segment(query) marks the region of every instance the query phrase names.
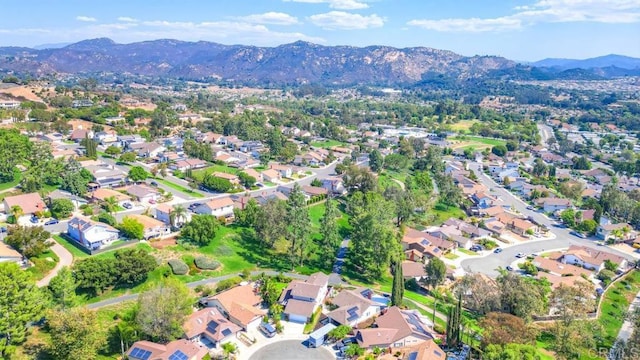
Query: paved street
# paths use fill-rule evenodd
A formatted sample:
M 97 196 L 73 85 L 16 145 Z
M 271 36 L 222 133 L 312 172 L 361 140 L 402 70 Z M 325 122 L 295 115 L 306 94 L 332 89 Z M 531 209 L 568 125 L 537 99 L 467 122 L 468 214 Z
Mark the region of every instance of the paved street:
M 594 239 L 582 239 L 570 234 L 571 229 L 552 226 L 554 222 L 543 214 L 526 208 L 527 204 L 510 192 L 497 184 L 496 182 L 482 172 L 482 165 L 479 163 L 472 163 L 470 167 L 476 174 L 480 183 L 493 190 L 490 193 L 500 199 L 503 205 L 510 205 L 513 210 L 519 212 L 525 216 L 530 216 L 537 224 L 546 225 L 555 236 L 555 239 L 545 240 L 532 240 L 521 244 L 505 247 L 502 253 L 496 254 L 492 253 L 487 256 L 464 260 L 461 264 L 464 270 L 468 272 L 479 272 L 496 278 L 500 274 L 495 270 L 499 267 L 504 268 L 515 260 L 515 256 L 520 252 L 527 254 L 539 253 L 553 249 L 567 248 L 571 245 L 580 245 L 595 248 L 599 248 Z M 606 248 L 606 251 L 622 256 L 629 259 L 634 259 L 629 254 L 610 248 Z

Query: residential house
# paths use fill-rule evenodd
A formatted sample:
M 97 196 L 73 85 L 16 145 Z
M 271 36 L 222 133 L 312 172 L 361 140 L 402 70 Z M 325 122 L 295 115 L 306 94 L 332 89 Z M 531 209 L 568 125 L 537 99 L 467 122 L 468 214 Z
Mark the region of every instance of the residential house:
M 590 277 L 593 273 L 587 269 L 582 267 L 560 262 L 549 258 L 544 258 L 537 255 L 532 262 L 539 270 L 544 271 L 553 275 L 558 276 L 581 276 Z
M 375 294 L 371 289 L 365 288 L 358 288 L 354 289 L 343 289 L 335 296 L 328 300 L 336 308 L 325 315 L 336 325 L 346 325 L 351 327 L 355 327 L 359 324 L 379 314 L 381 310 L 387 306 L 387 302 L 381 302 L 375 298 Z
M 188 159 L 178 160 L 169 165 L 169 169 L 176 170 L 185 171 L 191 169 L 196 169 L 203 168 L 207 166 L 207 162 L 203 160 L 198 159 L 186 158 Z
M 137 221 L 143 225 L 144 231 L 143 238 L 146 240 L 153 238 L 161 238 L 169 234 L 170 230 L 168 226 L 163 222 L 145 215 L 131 214 L 126 216 Z
M 14 223 L 21 225 L 26 225 L 30 224 L 30 219 L 35 216 L 42 214 L 47 208 L 39 193 L 30 193 L 5 197 L 3 201 L 4 210 L 7 215 L 14 215 L 14 209 L 18 209 L 21 211 L 15 212 L 18 216 Z
M 322 187 L 326 189 L 331 193 L 335 195 L 343 195 L 346 191 L 342 177 L 338 177 L 334 176 L 335 177 L 329 177 L 322 179 Z
M 304 165 L 315 166 L 319 166 L 323 165 L 325 161 L 325 157 L 314 151 L 310 151 L 303 155 L 296 156 L 293 163 L 298 166 Z
M 375 327 L 358 330 L 355 338 L 359 346 L 366 349 L 370 349 L 375 347 L 384 348 L 399 348 L 412 346 L 416 346 L 427 341 L 433 340 L 435 337 L 432 322 L 416 310 L 402 310 L 395 306 L 387 310 L 384 314 L 377 318 L 375 322 Z
M 114 132 L 110 132 L 102 131 L 100 132 L 96 132 L 94 135 L 93 139 L 99 143 L 100 145 L 107 146 L 114 145 L 119 146 L 120 144 L 116 141 L 118 141 L 117 136 Z
M 422 255 L 421 261 L 424 261 L 430 258 L 437 257 L 441 257 L 446 252 L 455 248 L 455 243 L 444 239 L 433 236 L 427 233 L 416 230 L 411 228 L 407 228 L 404 235 L 401 243 L 406 255 L 412 255 L 406 251 L 416 251 Z
M 301 187 L 302 192 L 307 196 L 311 198 L 311 197 L 318 196 L 325 196 L 325 198 L 328 194 L 328 190 L 322 187 L 311 186 L 309 185 L 305 185 Z
M 293 174 L 293 169 L 291 166 L 276 164 L 270 164 L 270 165 L 269 169 L 274 170 L 278 172 L 282 178 L 291 178 Z
M 497 199 L 494 197 L 486 193 L 482 192 L 477 192 L 471 196 L 471 200 L 475 203 L 474 204 L 480 208 L 487 208 L 491 207 L 495 203 Z
M 138 341 L 133 344 L 126 353 L 127 359 L 132 360 L 191 360 L 202 360 L 208 353 L 208 349 L 204 346 L 198 344 L 184 339 L 176 340 L 164 345 L 148 341 Z
M 631 225 L 624 223 L 617 223 L 615 224 L 602 224 L 597 227 L 596 234 L 597 237 L 605 241 L 612 239 L 616 242 L 623 242 L 637 238 L 637 232 L 632 229 Z
M 149 186 L 140 184 L 136 184 L 125 188 L 125 191 L 129 194 L 140 203 L 153 203 L 159 200 L 160 194 L 158 190 Z
M 120 135 L 118 136 L 118 140 L 123 148 L 128 151 L 131 150 L 131 147 L 137 144 L 140 144 L 145 143 L 145 139 L 140 136 L 141 135 L 136 134 L 134 135 Z
M 111 226 L 104 223 L 94 221 L 88 218 L 75 216 L 67 224 L 67 232 L 70 238 L 72 239 L 82 246 L 91 251 L 96 250 L 109 245 L 113 242 L 119 239 L 119 231 Z
M 198 141 L 202 143 L 211 144 L 221 144 L 221 140 L 225 137 L 221 134 L 219 134 L 211 132 L 207 132 L 198 137 Z
M 266 311 L 261 308 L 263 300 L 259 293 L 259 289 L 253 284 L 240 285 L 224 291 L 213 296 L 208 297 L 205 301 L 207 306 L 215 308 L 233 323 L 245 331 L 254 330 L 258 328 Z
M 281 178 L 281 173 L 273 169 L 263 170 L 262 175 L 264 181 L 273 182 L 278 182 Z
M 319 272 L 310 276 L 307 280 L 303 281 L 295 280 L 289 283 L 281 295 L 279 301 L 284 307 L 283 314 L 288 321 L 300 323 L 306 323 L 311 317 L 316 310 L 322 303 L 327 293 L 329 276 Z
M 171 213 L 174 212 L 174 206 L 164 203 L 156 205 L 155 209 L 156 219 L 168 225 L 171 225 Z M 173 225 L 179 228 L 180 227 L 191 220 L 191 213 L 185 210 L 185 215 L 174 219 L 175 223 Z
M 93 131 L 85 129 L 80 128 L 76 128 L 78 129 L 73 130 L 70 135 L 69 139 L 75 142 L 80 142 L 84 139 L 86 138 L 93 139 L 94 134 Z
M 238 185 L 240 184 L 240 180 L 238 176 L 233 174 L 221 172 L 214 172 L 210 175 L 212 176 L 223 179 L 227 180 L 233 185 Z
M 218 218 L 222 218 L 232 220 L 234 216 L 233 207 L 233 200 L 228 196 L 220 198 L 215 198 L 197 207 L 194 212 L 198 214 L 203 214 L 212 215 Z
M 536 205 L 541 206 L 544 212 L 553 213 L 557 211 L 562 211 L 567 209 L 572 206 L 570 199 L 566 199 L 551 197 L 547 197 L 545 198 L 540 198 L 535 200 Z
M 247 175 L 253 177 L 257 182 L 261 182 L 263 181 L 263 177 L 262 174 L 255 170 L 250 168 L 246 169 L 244 169 L 243 172 Z
M 418 281 L 422 280 L 426 275 L 425 267 L 424 263 L 420 262 L 408 261 L 403 261 L 401 264 L 402 270 L 402 274 L 405 279 L 410 279 L 412 278 Z
M 0 263 L 7 262 L 14 262 L 21 265 L 25 259 L 22 254 L 17 251 L 2 241 L 0 241 Z
M 127 195 L 115 190 L 103 188 L 99 188 L 91 193 L 91 199 L 93 202 L 100 203 L 104 202 L 108 198 L 112 197 L 116 199 L 118 205 L 121 206 L 125 203 L 131 200 L 130 196 Z
M 443 224 L 442 229 L 448 226 L 456 228 L 462 232 L 462 235 L 466 236 L 472 239 L 484 238 L 490 236 L 490 232 L 475 225 L 470 224 L 462 220 L 454 218 L 450 218 Z
M 219 348 L 223 344 L 235 338 L 235 335 L 242 330 L 239 326 L 225 318 L 220 311 L 214 308 L 208 307 L 195 312 L 190 315 L 185 322 L 182 327 L 184 334 L 184 338 L 189 341 L 196 344 L 201 344 L 207 347 Z
M 93 164 L 85 166 L 83 165 L 92 175 L 96 184 L 100 187 L 109 187 L 120 186 L 126 182 L 127 174 L 124 172 L 114 167 L 104 163 L 97 162 Z
M 538 228 L 535 224 L 525 219 L 515 218 L 508 223 L 507 224 L 507 228 L 517 234 L 523 236 L 529 235 L 534 233 Z
M 582 246 L 575 245 L 571 245 L 567 251 L 563 253 L 560 259 L 562 263 L 576 265 L 584 267 L 584 268 L 599 271 L 605 268 L 605 261 L 608 260 L 618 265 L 621 270 L 627 266 L 627 260 L 623 257 L 610 253 Z
M 434 340 L 427 340 L 415 346 L 398 349 L 394 349 L 394 354 L 385 354 L 378 357 L 377 360 L 447 360 L 446 352 L 437 345 Z M 400 354 L 399 357 L 395 355 Z

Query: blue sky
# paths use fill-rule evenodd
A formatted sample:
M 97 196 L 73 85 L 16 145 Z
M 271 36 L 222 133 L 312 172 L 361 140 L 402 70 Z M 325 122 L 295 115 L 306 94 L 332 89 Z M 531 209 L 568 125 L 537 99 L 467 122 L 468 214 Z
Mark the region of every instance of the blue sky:
M 615 53 L 640 57 L 640 0 L 155 0 L 151 1 L 133 0 L 82 0 L 37 1 L 33 0 L 0 0 L 0 7 L 5 15 L 0 23 L 0 46 L 33 46 L 42 44 L 65 43 L 99 37 L 108 37 L 120 43 L 167 38 L 192 41 L 203 40 L 229 44 L 244 44 L 270 46 L 302 40 L 328 45 L 387 45 L 399 47 L 422 46 L 451 50 L 464 55 L 498 55 L 517 60 L 537 60 L 548 57 L 584 58 Z

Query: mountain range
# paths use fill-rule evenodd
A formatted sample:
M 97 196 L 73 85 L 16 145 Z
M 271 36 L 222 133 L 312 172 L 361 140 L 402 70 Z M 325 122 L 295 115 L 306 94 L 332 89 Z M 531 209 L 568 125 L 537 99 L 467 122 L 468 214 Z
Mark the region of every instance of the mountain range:
M 436 77 L 461 80 L 496 76 L 518 78 L 547 78 L 561 75 L 565 70 L 590 64 L 600 68 L 609 68 L 608 71 L 580 72 L 581 76 L 600 78 L 612 72 L 616 75 L 640 72 L 639 59 L 612 56 L 589 60 L 547 59 L 537 63 L 523 65 L 499 56 L 477 56 L 467 57 L 448 51 L 424 47 L 400 48 L 385 46 L 356 47 L 350 46 L 324 46 L 301 41 L 274 47 L 262 47 L 239 45 L 224 45 L 205 41 L 189 42 L 167 39 L 124 44 L 118 44 L 107 38 L 86 40 L 60 47 L 54 46 L 37 49 L 22 47 L 0 47 L 0 72 L 10 72 L 30 74 L 36 76 L 54 73 L 83 74 L 109 73 L 190 79 L 217 79 L 242 83 L 281 85 L 313 83 L 329 85 L 351 85 L 355 84 L 388 85 L 411 84 Z M 547 67 L 541 70 L 537 66 Z
M 577 60 L 579 59 L 547 58 L 530 64 L 534 66 L 554 68 L 562 70 L 573 69 L 591 69 L 611 67 L 616 67 L 622 69 L 636 69 L 640 68 L 640 59 L 631 57 L 613 54 L 593 58 Z

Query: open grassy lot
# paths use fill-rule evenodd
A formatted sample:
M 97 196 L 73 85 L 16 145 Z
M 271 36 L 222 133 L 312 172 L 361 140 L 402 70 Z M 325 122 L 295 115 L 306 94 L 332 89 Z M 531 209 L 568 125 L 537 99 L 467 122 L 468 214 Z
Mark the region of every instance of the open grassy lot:
M 506 141 L 495 139 L 486 138 L 475 136 L 469 136 L 466 135 L 462 136 L 458 136 L 447 139 L 451 142 L 451 148 L 455 150 L 455 149 L 466 148 L 471 148 L 475 150 L 481 150 L 486 148 L 490 148 L 497 145 L 502 145 L 506 144 Z
M 323 141 L 319 141 L 311 142 L 311 146 L 322 148 L 330 148 L 336 146 L 340 146 L 344 145 L 343 143 L 336 140 L 325 140 Z
M 598 320 L 604 330 L 603 347 L 611 347 L 614 343 L 620 329 L 624 321 L 624 317 L 632 300 L 633 300 L 640 290 L 640 270 L 635 270 L 627 275 L 624 279 L 609 287 L 602 298 L 601 309 L 601 314 Z
M 456 131 L 454 132 L 459 132 L 463 133 L 468 131 L 471 127 L 474 124 L 480 122 L 477 120 L 462 120 L 457 122 L 450 125 L 451 130 Z
M 59 257 L 52 251 L 49 249 L 36 257 L 31 258 L 30 260 L 33 264 L 33 266 L 29 267 L 26 271 L 32 274 L 34 279 L 39 280 L 45 277 L 56 265 L 59 261 Z
M 201 181 L 205 177 L 210 174 L 214 172 L 221 172 L 233 174 L 238 174 L 238 169 L 230 167 L 226 165 L 212 164 L 214 165 L 209 166 L 205 168 L 192 171 L 192 175 L 196 180 Z
M 163 184 L 164 185 L 193 197 L 198 198 L 202 198 L 205 196 L 189 188 L 187 188 L 162 178 L 156 178 L 156 181 Z

